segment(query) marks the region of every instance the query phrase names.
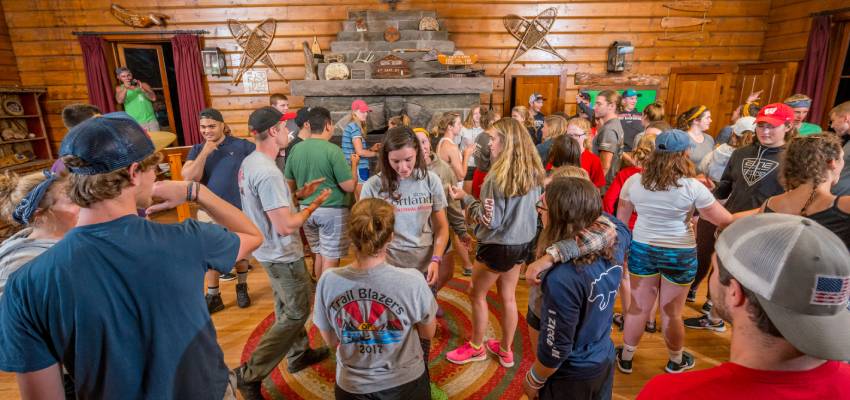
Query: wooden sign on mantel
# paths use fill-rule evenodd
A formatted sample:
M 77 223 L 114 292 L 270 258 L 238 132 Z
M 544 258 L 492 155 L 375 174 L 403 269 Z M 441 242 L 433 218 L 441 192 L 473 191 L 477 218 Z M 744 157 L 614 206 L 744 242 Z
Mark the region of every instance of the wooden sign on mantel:
M 659 86 L 664 77 L 656 75 L 630 75 L 626 76 L 618 75 L 590 73 L 583 73 L 577 72 L 575 75 L 575 85 L 580 86 Z
M 372 78 L 379 79 L 393 79 L 408 78 L 412 75 L 407 61 L 397 56 L 391 54 L 373 63 Z

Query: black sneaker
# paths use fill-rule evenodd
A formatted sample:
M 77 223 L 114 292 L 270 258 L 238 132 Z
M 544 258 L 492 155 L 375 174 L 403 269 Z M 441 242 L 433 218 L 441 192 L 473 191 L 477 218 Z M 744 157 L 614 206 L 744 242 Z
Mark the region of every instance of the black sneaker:
M 219 278 L 222 281 L 231 281 L 236 279 L 237 278 L 236 275 L 231 272 L 229 272 L 227 273 L 221 274 Z
M 236 288 L 237 305 L 241 308 L 245 308 L 251 305 L 251 300 L 249 296 L 248 291 L 247 283 L 237 283 Z
M 658 331 L 657 326 L 657 324 L 655 320 L 651 320 L 653 321 L 648 321 L 645 326 L 645 332 L 650 333 L 655 333 Z
M 697 290 L 693 288 L 689 290 L 689 291 L 686 298 L 686 302 L 691 303 L 695 302 L 696 300 L 696 298 Z
M 632 373 L 632 364 L 633 360 L 622 360 L 621 356 L 623 351 L 623 346 L 617 346 L 615 349 L 615 355 L 616 359 L 615 359 L 617 367 L 622 373 L 628 374 Z
M 208 309 L 208 312 L 211 314 L 223 310 L 225 307 L 222 300 L 220 294 L 213 295 L 211 294 L 206 294 L 205 298 Z
M 236 376 L 237 388 L 244 400 L 262 400 L 263 398 L 261 393 L 262 381 L 250 382 L 245 382 L 242 377 L 245 366 L 243 363 L 243 365 L 233 370 L 233 372 Z
M 613 325 L 617 326 L 618 330 L 622 332 L 624 328 L 624 315 L 621 313 L 614 313 L 613 316 L 612 321 Z
M 711 300 L 709 299 L 702 306 L 700 311 L 704 314 L 706 314 L 706 315 L 710 313 L 713 307 L 713 304 Z
M 682 357 L 682 361 L 678 364 L 672 361 L 668 361 L 667 365 L 665 367 L 665 371 L 669 373 L 680 373 L 692 368 L 695 366 L 695 359 L 690 353 L 683 351 Z
M 726 329 L 724 321 L 720 320 L 716 322 L 711 321 L 708 315 L 702 315 L 704 316 L 693 318 L 688 318 L 684 320 L 684 324 L 686 328 L 694 329 L 698 329 L 709 330 L 717 332 L 724 332 Z
M 303 354 L 301 358 L 294 363 L 288 365 L 287 370 L 290 374 L 295 374 L 308 367 L 324 360 L 330 355 L 330 350 L 324 346 L 316 349 L 309 349 Z

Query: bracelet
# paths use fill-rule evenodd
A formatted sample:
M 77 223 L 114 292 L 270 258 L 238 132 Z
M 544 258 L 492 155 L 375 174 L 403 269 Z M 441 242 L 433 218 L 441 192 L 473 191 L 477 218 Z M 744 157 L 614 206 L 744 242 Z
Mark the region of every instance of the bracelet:
M 534 372 L 533 367 L 529 369 L 528 375 L 529 377 L 533 382 L 538 384 L 542 386 L 544 384 L 545 384 L 546 379 L 545 378 L 541 378 Z
M 189 181 L 187 185 L 187 189 L 186 200 L 187 202 L 192 201 L 192 191 L 193 183 L 195 182 Z
M 436 255 L 431 257 L 431 262 L 441 263 L 442 259 L 442 257 L 440 256 L 436 256 Z
M 525 380 L 529 387 L 535 390 L 539 390 L 544 387 L 544 383 L 537 383 L 532 376 L 532 373 L 530 369 L 529 371 L 526 375 Z

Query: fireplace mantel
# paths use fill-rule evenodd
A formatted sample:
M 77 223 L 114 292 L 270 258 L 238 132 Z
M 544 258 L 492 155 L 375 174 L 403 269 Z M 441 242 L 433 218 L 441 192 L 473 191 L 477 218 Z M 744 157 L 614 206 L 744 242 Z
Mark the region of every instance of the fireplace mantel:
M 473 94 L 490 93 L 493 89 L 493 80 L 488 77 L 473 77 L 471 78 L 424 78 L 390 79 L 344 80 L 303 80 L 291 82 L 291 94 L 298 96 L 389 96 L 428 95 Z

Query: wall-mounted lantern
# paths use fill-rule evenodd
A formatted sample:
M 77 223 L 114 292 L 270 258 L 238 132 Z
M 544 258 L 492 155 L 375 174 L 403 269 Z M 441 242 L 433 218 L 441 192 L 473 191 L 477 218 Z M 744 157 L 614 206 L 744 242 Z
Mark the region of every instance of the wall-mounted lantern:
M 219 47 L 207 47 L 202 50 L 203 65 L 205 74 L 215 76 L 227 76 L 227 68 L 225 60 L 225 55 Z
M 614 41 L 608 49 L 607 70 L 609 72 L 622 72 L 627 70 L 631 65 L 631 61 L 634 48 L 629 41 Z

